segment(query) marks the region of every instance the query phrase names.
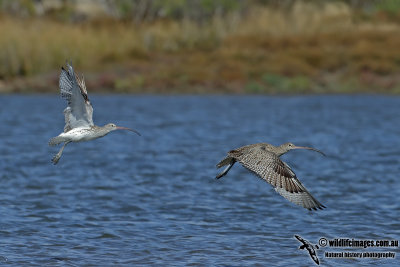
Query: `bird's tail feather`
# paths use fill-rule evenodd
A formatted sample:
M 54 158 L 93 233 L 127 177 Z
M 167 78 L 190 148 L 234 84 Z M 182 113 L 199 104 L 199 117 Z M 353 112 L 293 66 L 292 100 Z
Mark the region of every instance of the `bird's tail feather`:
M 50 145 L 48 146 L 53 146 L 57 145 L 66 141 L 65 138 L 58 136 L 56 137 L 54 137 L 50 139 L 48 144 Z
M 223 171 L 216 176 L 216 179 L 218 179 L 226 175 L 232 167 L 236 161 L 234 158 L 230 157 L 226 157 L 217 164 L 217 168 L 220 168 L 226 165 L 228 165 Z

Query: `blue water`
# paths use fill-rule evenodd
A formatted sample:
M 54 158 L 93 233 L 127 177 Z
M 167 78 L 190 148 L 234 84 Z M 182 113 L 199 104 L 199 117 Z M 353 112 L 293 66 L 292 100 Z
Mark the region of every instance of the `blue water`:
M 62 132 L 64 101 L 57 95 L 39 95 L 35 96 L 1 95 L 0 101 L 0 264 L 10 266 L 131 266 L 137 265 L 170 266 L 314 266 L 306 251 L 298 250 L 300 244 L 292 235 L 297 234 L 315 244 L 321 238 L 400 239 L 400 97 L 388 96 L 304 96 L 282 97 L 254 96 L 164 96 L 92 95 L 95 124 L 102 125 L 110 122 L 140 130 L 142 138 L 123 130 L 94 141 L 68 145 L 58 165 L 54 166 L 49 162 L 59 147 L 47 147 L 48 140 Z M 293 205 L 277 194 L 268 184 L 251 174 L 237 163 L 224 179 L 214 180 L 217 171 L 215 165 L 229 150 L 251 143 L 266 142 L 276 145 L 289 141 L 299 145 L 312 146 L 326 152 L 327 158 L 310 151 L 293 151 L 283 156 L 309 191 L 328 209 L 314 213 Z M 335 250 L 327 247 L 317 251 L 322 266 L 374 265 L 385 266 L 399 265 L 400 248 L 373 249 L 377 251 L 397 252 L 396 259 L 328 259 L 323 252 Z

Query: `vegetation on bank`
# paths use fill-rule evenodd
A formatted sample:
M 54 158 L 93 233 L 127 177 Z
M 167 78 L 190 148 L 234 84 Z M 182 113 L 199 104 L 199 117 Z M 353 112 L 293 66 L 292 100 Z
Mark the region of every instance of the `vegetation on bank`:
M 351 5 L 345 1 L 286 1 L 287 5 L 273 5 L 274 1 L 254 1 L 244 6 L 227 6 L 220 12 L 206 12 L 201 16 L 187 16 L 183 15 L 156 17 L 138 22 L 135 18 L 92 18 L 87 20 L 73 21 L 59 14 L 40 17 L 32 16 L 18 17 L 3 13 L 0 17 L 0 92 L 56 92 L 59 68 L 67 59 L 72 61 L 77 70 L 84 73 L 90 91 L 152 93 L 150 92 L 172 93 L 332 93 L 369 92 L 400 93 L 400 6 L 391 1 L 377 1 L 373 6 Z

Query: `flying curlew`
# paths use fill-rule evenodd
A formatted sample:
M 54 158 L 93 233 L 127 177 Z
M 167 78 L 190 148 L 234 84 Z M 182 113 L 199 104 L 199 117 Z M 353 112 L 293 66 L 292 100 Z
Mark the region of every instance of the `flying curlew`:
M 93 108 L 89 100 L 86 87 L 83 76 L 80 78 L 76 75 L 72 66 L 67 63 L 67 69 L 61 68 L 61 72 L 59 82 L 60 89 L 62 98 L 66 99 L 68 103 L 68 107 L 64 109 L 65 123 L 64 132 L 55 137 L 50 139 L 49 145 L 53 146 L 64 143 L 58 153 L 53 157 L 52 162 L 57 164 L 66 145 L 72 142 L 88 141 L 102 137 L 115 130 L 128 130 L 140 135 L 140 133 L 135 130 L 129 128 L 117 126 L 113 123 L 109 123 L 103 126 L 96 126 L 93 122 Z
M 227 156 L 217 164 L 217 169 L 227 165 L 228 165 L 221 173 L 216 176 L 217 180 L 228 173 L 236 161 L 240 162 L 243 166 L 264 180 L 271 184 L 278 193 L 291 202 L 310 210 L 322 209 L 326 207 L 315 199 L 307 190 L 297 178 L 296 175 L 289 165 L 282 161 L 279 157 L 291 150 L 296 149 L 307 149 L 316 151 L 324 155 L 321 151 L 310 147 L 304 147 L 296 146 L 291 143 L 286 143 L 276 147 L 267 143 L 259 143 L 241 147 L 237 149 L 229 151 Z

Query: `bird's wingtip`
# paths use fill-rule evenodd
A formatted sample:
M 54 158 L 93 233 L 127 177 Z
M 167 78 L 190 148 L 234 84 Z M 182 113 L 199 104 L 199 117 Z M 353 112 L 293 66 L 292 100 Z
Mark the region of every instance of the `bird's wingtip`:
M 73 67 L 72 60 L 70 60 L 66 59 L 65 62 L 66 68 L 65 70 L 64 66 L 62 66 L 62 69 L 66 71 L 67 68 L 69 70 L 71 70 L 73 71 Z
M 317 205 L 319 206 L 316 206 L 308 208 L 307 209 L 312 212 L 312 211 L 316 211 L 325 209 L 327 207 L 321 204 Z
M 70 60 L 66 59 L 65 61 L 65 65 L 66 67 L 65 69 L 63 65 L 61 68 L 62 70 L 67 71 L 67 69 L 72 69 L 73 71 L 73 67 L 72 60 Z

